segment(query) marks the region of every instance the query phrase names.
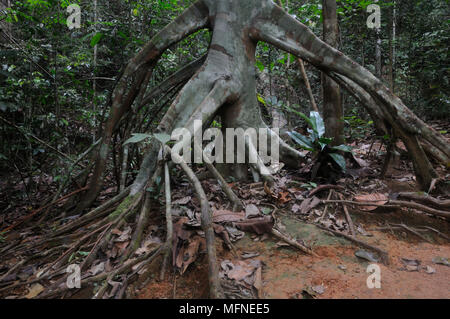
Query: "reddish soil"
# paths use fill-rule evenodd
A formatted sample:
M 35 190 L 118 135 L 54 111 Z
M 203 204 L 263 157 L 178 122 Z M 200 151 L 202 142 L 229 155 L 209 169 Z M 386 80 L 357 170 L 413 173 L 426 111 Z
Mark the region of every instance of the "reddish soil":
M 319 244 L 312 246 L 318 257 L 312 257 L 305 255 L 291 247 L 278 247 L 274 244 L 279 241 L 273 238 L 255 242 L 249 235 L 235 244 L 239 254 L 243 252 L 257 252 L 261 255 L 256 258 L 264 262 L 262 298 L 302 298 L 301 291 L 311 286 L 324 285 L 325 292 L 315 298 L 344 298 L 348 299 L 361 298 L 450 298 L 450 267 L 432 263 L 434 257 L 450 258 L 450 245 L 445 240 L 434 235 L 427 236 L 434 244 L 425 242 L 401 231 L 396 231 L 392 234 L 386 231 L 369 231 L 379 226 L 378 220 L 382 220 L 389 216 L 389 222 L 407 218 L 408 222 L 414 225 L 431 225 L 448 235 L 448 226 L 437 220 L 430 223 L 429 218 L 391 214 L 370 215 L 369 218 L 353 215 L 356 222 L 365 221 L 364 228 L 374 236 L 366 237 L 359 235 L 358 239 L 385 250 L 389 253 L 389 265 L 379 264 L 381 268 L 381 289 L 368 289 L 366 281 L 369 274 L 365 272 L 370 263 L 355 256 L 355 252 L 360 248 L 343 239 L 337 239 L 321 231 L 312 235 L 312 239 L 325 234 L 325 238 L 319 238 Z M 153 280 L 137 293 L 137 298 L 206 298 L 208 293 L 206 260 L 204 256 L 188 267 L 187 272 L 182 276 L 177 275 L 175 288 L 174 274 L 169 274 L 164 282 Z M 400 258 L 415 259 L 420 261 L 419 271 L 407 272 Z M 232 255 L 218 244 L 219 260 L 232 259 Z M 429 275 L 424 269 L 427 265 L 435 269 L 435 273 Z M 320 244 L 321 239 L 330 244 Z

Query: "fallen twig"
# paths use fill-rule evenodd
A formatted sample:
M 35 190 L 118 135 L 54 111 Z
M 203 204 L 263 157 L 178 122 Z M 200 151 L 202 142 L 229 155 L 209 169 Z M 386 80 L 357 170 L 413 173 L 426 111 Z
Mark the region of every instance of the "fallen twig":
M 438 210 L 422 205 L 417 203 L 404 201 L 390 200 L 385 204 L 378 204 L 375 202 L 365 201 L 367 202 L 359 202 L 347 200 L 323 200 L 321 201 L 323 204 L 330 203 L 341 203 L 350 205 L 365 206 L 375 206 L 387 208 L 398 208 L 405 207 L 412 208 L 418 210 L 437 216 L 443 217 L 450 220 L 450 212 Z
M 344 190 L 346 189 L 342 186 L 338 185 L 325 184 L 327 185 L 320 185 L 314 189 L 309 192 L 308 197 L 311 197 L 320 192 L 327 190 L 339 189 L 340 190 Z
M 391 225 L 400 227 L 405 230 L 415 235 L 420 238 L 429 243 L 431 243 L 431 241 L 430 241 L 422 235 L 418 233 L 418 232 L 413 229 L 402 223 L 403 224 L 393 224 Z
M 347 205 L 342 205 L 344 210 L 346 220 L 349 226 L 350 232 L 354 238 L 356 235 L 353 223 L 350 215 L 346 206 Z M 339 197 L 342 201 L 343 199 L 343 198 L 342 194 L 338 194 Z
M 329 229 L 320 225 L 315 224 L 316 226 L 317 227 L 324 230 L 345 238 L 365 248 L 370 249 L 376 252 L 380 255 L 381 260 L 385 265 L 389 264 L 389 257 L 387 252 L 379 248 L 359 240 L 351 236 L 345 234 L 341 232 Z
M 412 192 L 400 192 L 402 193 L 398 193 L 398 197 L 406 199 L 411 200 L 432 206 L 438 209 L 450 209 L 450 200 L 440 200 L 433 197 L 429 195 L 424 193 Z
M 296 248 L 309 255 L 311 255 L 317 257 L 318 257 L 316 253 L 315 253 L 310 249 L 308 248 L 296 241 L 281 233 L 281 232 L 274 228 L 272 228 L 272 234 L 282 240 Z

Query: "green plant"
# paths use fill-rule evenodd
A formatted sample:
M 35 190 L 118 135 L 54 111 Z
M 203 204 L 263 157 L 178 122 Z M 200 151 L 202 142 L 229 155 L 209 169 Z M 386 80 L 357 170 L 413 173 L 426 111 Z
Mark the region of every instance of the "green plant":
M 317 187 L 318 186 L 317 184 L 312 182 L 307 182 L 309 183 L 305 183 L 300 186 L 304 188 L 305 188 L 310 191 L 311 190 Z
M 324 137 L 325 131 L 325 127 L 324 122 L 319 113 L 314 111 L 310 112 L 310 117 L 308 117 L 304 114 L 294 110 L 290 110 L 302 117 L 307 123 L 310 128 L 308 130 L 309 136 L 305 136 L 297 132 L 288 132 L 289 136 L 301 147 L 306 150 L 313 152 L 313 156 L 318 160 L 319 164 L 324 159 L 330 158 L 339 166 L 342 171 L 346 171 L 346 165 L 345 158 L 338 152 L 350 152 L 352 151 L 351 147 L 346 145 L 332 146 L 330 145 L 333 139 L 331 138 Z

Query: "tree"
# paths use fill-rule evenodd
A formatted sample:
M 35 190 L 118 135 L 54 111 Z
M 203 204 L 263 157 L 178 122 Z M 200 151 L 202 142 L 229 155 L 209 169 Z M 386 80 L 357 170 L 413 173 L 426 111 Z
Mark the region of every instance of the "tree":
M 273 45 L 311 64 L 348 90 L 359 99 L 378 123 L 391 127 L 404 142 L 411 156 L 417 178 L 423 188 L 428 187 L 436 175 L 422 147 L 422 142 L 427 142 L 448 161 L 450 150 L 448 143 L 437 133 L 418 118 L 378 78 L 343 54 L 314 35 L 307 27 L 269 0 L 198 0 L 157 34 L 133 57 L 122 71 L 111 96 L 111 109 L 94 156 L 95 163 L 87 188 L 78 208 L 80 212 L 90 207 L 100 192 L 111 151 L 114 159 L 113 137 L 120 124 L 132 122 L 138 109 L 154 97 L 157 92 L 178 92 L 177 96 L 160 121 L 155 131 L 169 136 L 174 129 L 184 127 L 194 135 L 200 130 L 194 124 L 194 120 L 201 119 L 205 129 L 216 117 L 220 115 L 223 128 L 264 128 L 275 138 L 280 139 L 262 120 L 257 100 L 255 78 L 255 50 L 259 41 Z M 134 264 L 151 259 L 163 251 L 150 252 L 134 260 L 128 259 L 140 245 L 143 232 L 150 210 L 150 196 L 147 190 L 154 185 L 164 170 L 164 177 L 169 176 L 165 162 L 169 149 L 153 134 L 136 179 L 132 184 L 110 200 L 57 229 L 51 236 L 60 236 L 78 228 L 88 225 L 95 219 L 105 216 L 105 220 L 97 222 L 99 237 L 91 254 L 83 261 L 82 270 L 89 269 L 99 249 L 108 243 L 112 229 L 123 225 L 126 218 L 137 212 L 138 221 L 130 244 L 123 258 L 125 263 L 107 275 L 109 279 L 131 268 Z M 170 76 L 158 86 L 147 91 L 149 80 L 157 62 L 170 47 L 201 29 L 211 29 L 212 35 L 207 56 L 197 60 Z M 210 294 L 212 298 L 221 296 L 215 252 L 214 235 L 209 204 L 202 186 L 190 167 L 178 157 L 178 162 L 192 184 L 201 205 L 202 226 L 205 232 L 209 264 Z M 301 154 L 279 139 L 281 160 L 290 166 L 297 167 L 303 158 Z M 211 165 L 206 166 L 219 181 L 225 192 L 238 210 L 239 201 L 236 195 L 228 188 L 221 174 Z M 272 178 L 263 168 L 263 164 L 259 161 L 252 166 L 269 184 Z M 256 153 L 252 140 L 246 142 L 248 152 Z M 170 210 L 168 209 L 167 233 L 170 234 Z M 83 243 L 84 237 L 73 246 L 74 252 Z M 108 279 L 102 274 L 86 280 Z M 58 261 L 58 267 L 66 260 Z M 170 179 L 164 178 L 167 185 Z M 171 248 L 165 245 L 166 252 Z
M 333 145 L 340 145 L 344 143 L 343 128 L 343 118 L 344 114 L 340 89 L 339 85 L 332 79 L 325 74 L 322 75 L 323 98 L 323 115 L 325 123 L 327 137 L 333 138 Z M 324 42 L 335 48 L 338 47 L 339 32 L 336 8 L 336 0 L 323 0 L 323 34 Z

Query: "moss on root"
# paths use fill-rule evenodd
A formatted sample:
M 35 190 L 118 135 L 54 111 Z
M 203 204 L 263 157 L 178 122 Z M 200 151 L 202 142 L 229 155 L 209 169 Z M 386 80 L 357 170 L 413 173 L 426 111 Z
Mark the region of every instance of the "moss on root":
M 134 194 L 136 195 L 130 195 L 125 198 L 121 203 L 108 217 L 111 222 L 123 213 L 128 209 L 129 209 L 138 196 L 138 194 Z

